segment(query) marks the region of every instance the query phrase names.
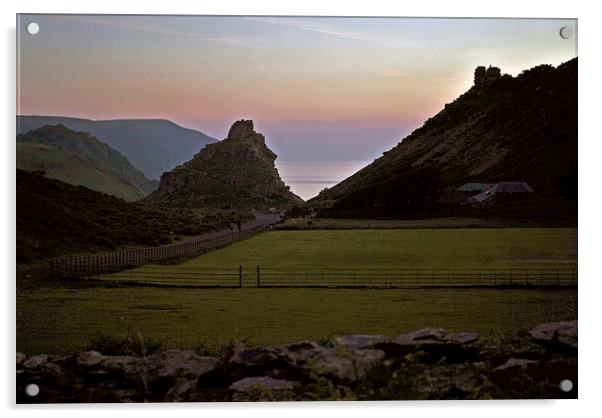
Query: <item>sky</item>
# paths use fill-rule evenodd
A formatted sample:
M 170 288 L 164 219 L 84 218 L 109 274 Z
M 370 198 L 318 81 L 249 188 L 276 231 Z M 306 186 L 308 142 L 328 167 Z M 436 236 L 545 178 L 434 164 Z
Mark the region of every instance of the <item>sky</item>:
M 224 137 L 233 121 L 243 118 L 253 119 L 258 130 L 266 135 L 268 143 L 282 160 L 369 160 L 377 157 L 471 86 L 475 66 L 492 64 L 513 75 L 535 65 L 545 63 L 556 65 L 576 56 L 575 39 L 563 40 L 558 33 L 561 26 L 576 27 L 573 20 L 268 17 L 58 15 L 21 15 L 19 27 L 19 114 L 61 115 L 97 119 L 126 118 L 166 118 L 187 127 L 195 128 L 219 139 Z M 31 20 L 40 24 L 40 33 L 30 36 L 24 29 Z
M 480 65 L 494 65 L 512 75 L 539 64 L 557 65 L 576 56 L 576 37 L 566 40 L 559 35 L 560 27 L 570 26 L 576 34 L 576 20 L 511 19 L 256 17 L 63 15 L 20 15 L 18 27 L 18 114 L 70 116 L 97 119 L 138 118 L 165 118 L 222 140 L 235 119 L 254 119 L 256 130 L 265 135 L 268 144 L 283 162 L 308 161 L 355 161 L 371 161 L 393 146 L 472 85 L 474 69 Z M 32 20 L 40 25 L 39 34 L 29 35 L 24 28 Z

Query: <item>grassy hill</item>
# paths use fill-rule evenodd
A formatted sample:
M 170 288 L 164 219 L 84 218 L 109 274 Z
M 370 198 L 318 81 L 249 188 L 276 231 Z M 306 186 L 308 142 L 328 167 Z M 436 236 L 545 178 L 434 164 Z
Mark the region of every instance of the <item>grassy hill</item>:
M 439 216 L 476 216 L 519 217 L 528 216 L 576 218 L 577 178 L 577 58 L 556 67 L 542 65 L 523 72 L 516 77 L 501 74 L 499 69 L 480 67 L 475 71 L 475 84 L 471 88 L 392 149 L 363 169 L 310 201 L 309 205 L 330 216 L 372 217 Z M 484 204 L 461 208 L 437 204 L 439 193 L 448 188 L 454 188 L 467 182 L 482 182 L 495 183 L 501 181 L 526 181 L 536 192 L 522 198 L 494 198 Z
M 50 177 L 75 185 L 82 185 L 94 190 L 113 195 L 128 200 L 137 200 L 143 198 L 157 187 L 157 182 L 148 179 L 130 164 L 127 158 L 89 134 L 84 132 L 75 132 L 62 125 L 41 127 L 17 136 L 17 168 L 32 171 L 44 171 Z
M 46 177 L 40 173 L 17 170 L 16 181 L 16 204 L 17 263 L 27 263 L 54 256 L 65 254 L 105 251 L 125 246 L 151 246 L 168 243 L 183 235 L 195 235 L 216 229 L 222 229 L 238 219 L 247 220 L 248 215 L 231 212 L 214 213 L 180 209 L 160 208 L 123 200 L 116 197 L 94 191 L 82 186 L 74 186 Z
M 72 130 L 89 132 L 101 141 L 107 144 L 127 157 L 134 167 L 140 170 L 150 179 L 158 180 L 161 174 L 188 160 L 204 146 L 217 140 L 198 131 L 182 127 L 168 120 L 154 119 L 92 120 L 57 116 L 17 116 L 17 134 L 24 133 L 43 126 L 61 124 Z

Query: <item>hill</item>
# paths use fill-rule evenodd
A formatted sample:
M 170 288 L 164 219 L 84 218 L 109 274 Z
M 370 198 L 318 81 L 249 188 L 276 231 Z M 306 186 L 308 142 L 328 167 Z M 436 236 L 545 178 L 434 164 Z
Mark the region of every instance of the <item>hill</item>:
M 145 200 L 153 203 L 167 206 L 186 207 L 246 208 L 263 209 L 272 207 L 285 208 L 303 201 L 292 193 L 289 187 L 283 183 L 274 164 L 276 156 L 266 145 L 264 136 L 254 131 L 253 121 L 242 120 L 234 123 L 225 139 L 216 143 L 207 145 L 189 161 L 162 175 L 158 189 Z
M 161 174 L 188 160 L 203 146 L 216 140 L 201 132 L 195 130 L 182 127 L 168 120 L 154 119 L 94 120 L 55 116 L 17 116 L 17 133 L 24 133 L 43 126 L 61 124 L 72 130 L 89 132 L 101 141 L 109 145 L 127 157 L 134 167 L 140 170 L 150 179 L 158 180 Z
M 185 209 L 159 208 L 150 206 L 137 202 L 130 202 L 80 186 L 75 186 L 56 180 L 45 177 L 42 173 L 17 170 L 16 179 L 16 209 L 17 263 L 26 263 L 58 255 L 111 250 L 122 246 L 152 246 L 171 242 L 181 236 L 197 235 L 213 230 L 227 228 L 231 222 L 248 220 L 250 215 L 231 212 L 202 212 Z
M 17 168 L 32 171 L 44 171 L 50 177 L 75 185 L 82 185 L 94 190 L 113 195 L 128 200 L 138 200 L 147 195 L 157 187 L 157 182 L 147 179 L 144 174 L 133 167 L 126 157 L 88 133 L 82 132 L 75 132 L 62 125 L 40 127 L 39 128 L 17 136 Z
M 358 217 L 388 217 L 459 215 L 570 217 L 576 219 L 577 178 L 577 58 L 556 67 L 542 65 L 523 72 L 516 77 L 504 75 L 495 67 L 478 67 L 475 72 L 475 83 L 470 89 L 408 136 L 392 149 L 363 169 L 310 201 L 308 205 L 329 216 Z M 482 204 L 463 207 L 438 203 L 440 194 L 468 182 L 496 183 L 505 181 L 525 181 L 536 191 L 522 197 L 497 197 Z

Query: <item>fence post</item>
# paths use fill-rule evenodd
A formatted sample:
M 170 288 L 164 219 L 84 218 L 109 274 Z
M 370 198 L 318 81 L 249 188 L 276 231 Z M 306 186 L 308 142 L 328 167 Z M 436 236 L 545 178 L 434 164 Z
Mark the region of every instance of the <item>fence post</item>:
M 239 288 L 242 288 L 242 265 L 239 265 Z
M 257 265 L 256 270 L 256 274 L 257 274 L 256 278 L 257 282 L 257 288 L 259 288 L 261 287 L 260 280 L 260 267 L 261 266 Z

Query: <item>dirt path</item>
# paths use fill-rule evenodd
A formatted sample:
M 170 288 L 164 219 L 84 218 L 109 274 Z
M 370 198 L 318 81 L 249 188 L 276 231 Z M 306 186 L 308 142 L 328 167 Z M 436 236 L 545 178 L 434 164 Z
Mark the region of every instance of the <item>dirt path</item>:
M 255 218 L 254 220 L 241 225 L 241 232 L 255 229 L 261 227 L 267 227 L 276 223 L 281 220 L 280 214 L 273 214 L 257 212 L 253 211 Z M 236 232 L 237 228 L 235 225 L 234 229 L 226 229 L 186 238 L 174 244 L 167 244 L 164 246 L 176 245 L 182 243 L 193 243 L 206 241 L 227 236 L 233 232 Z

